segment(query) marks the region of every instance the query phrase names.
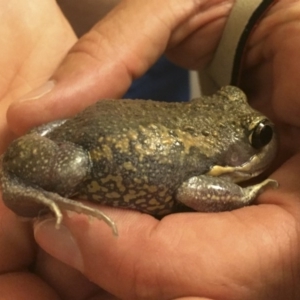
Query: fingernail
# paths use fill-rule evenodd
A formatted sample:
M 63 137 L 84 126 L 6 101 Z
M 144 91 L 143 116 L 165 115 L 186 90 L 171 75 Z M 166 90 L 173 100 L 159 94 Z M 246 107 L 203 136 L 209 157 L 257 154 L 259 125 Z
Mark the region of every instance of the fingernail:
M 50 80 L 48 81 L 39 87 L 33 90 L 21 97 L 18 101 L 19 102 L 29 101 L 32 100 L 36 100 L 40 98 L 50 92 L 54 87 L 56 83 L 54 80 Z
M 72 235 L 70 231 L 65 225 L 61 224 L 58 230 L 55 226 L 56 224 L 56 219 L 45 219 L 35 225 L 34 232 L 36 239 L 42 248 L 47 252 L 56 258 L 65 263 L 71 266 L 76 269 L 81 270 L 83 269 L 83 261 L 82 256 L 76 241 Z

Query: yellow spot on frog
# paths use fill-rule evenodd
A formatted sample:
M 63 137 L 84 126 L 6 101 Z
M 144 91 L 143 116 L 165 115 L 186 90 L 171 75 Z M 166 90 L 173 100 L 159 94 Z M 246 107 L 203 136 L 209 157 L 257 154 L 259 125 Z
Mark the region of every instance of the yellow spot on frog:
M 139 178 L 134 178 L 133 181 L 137 184 L 141 184 L 142 182 L 143 181 Z
M 164 203 L 163 205 L 155 206 L 151 206 L 146 208 L 150 211 L 159 210 L 161 210 L 165 208 L 165 207 Z
M 112 151 L 110 147 L 106 145 L 103 145 L 102 148 L 104 155 L 104 157 L 108 159 L 110 161 L 114 160 L 113 159 L 113 156 Z
M 143 197 L 147 194 L 144 190 L 143 192 L 143 190 L 139 191 L 138 192 L 133 190 L 129 190 L 128 195 L 127 193 L 124 197 L 124 202 L 128 203 L 132 201 L 136 203 L 138 203 L 136 201 L 145 200 L 144 199 Z M 133 200 L 137 200 L 135 201 Z
M 123 192 L 126 190 L 125 186 L 123 184 L 123 179 L 121 175 L 111 175 L 111 174 L 107 176 L 106 177 L 101 179 L 101 183 L 104 185 L 110 181 L 114 182 L 118 191 Z
M 165 197 L 166 193 L 169 191 L 167 190 L 169 189 L 165 188 L 158 193 L 159 197 Z
M 132 140 L 133 141 L 137 140 L 138 139 L 138 135 L 137 131 L 130 129 L 132 130 L 128 130 L 127 134 L 128 138 Z
M 168 203 L 172 200 L 173 200 L 172 196 L 168 196 L 166 197 L 164 202 L 167 203 Z
M 107 193 L 106 192 L 105 197 L 111 199 L 116 198 L 120 198 L 121 196 L 119 193 L 115 192 L 110 192 L 112 193 Z
M 158 206 L 160 204 L 155 198 L 151 198 L 153 199 L 150 199 L 149 203 L 148 201 L 149 205 L 154 206 Z
M 93 201 L 98 202 L 102 202 L 103 198 L 102 196 L 95 194 L 93 195 L 92 196 Z
M 135 202 L 137 205 L 144 203 L 146 203 L 146 199 L 140 199 Z
M 149 185 L 145 184 L 143 185 L 143 189 L 147 190 L 148 192 L 153 193 L 157 192 L 158 190 L 157 186 L 153 185 Z
M 102 145 L 101 148 L 99 147 L 96 148 L 91 150 L 90 152 L 90 156 L 92 161 L 99 161 L 101 159 L 105 158 L 109 160 L 110 161 L 112 161 L 113 157 L 111 149 L 106 145 Z
M 93 194 L 97 193 L 98 190 L 99 192 L 101 188 L 98 182 L 96 181 L 92 181 L 88 186 L 88 192 L 89 194 Z
M 131 162 L 127 162 L 123 163 L 124 170 L 125 169 L 129 171 L 133 171 L 136 172 L 137 170 L 133 165 Z
M 123 138 L 119 140 L 115 143 L 115 147 L 120 150 L 120 153 L 127 153 L 129 150 L 129 140 L 126 136 L 126 138 Z

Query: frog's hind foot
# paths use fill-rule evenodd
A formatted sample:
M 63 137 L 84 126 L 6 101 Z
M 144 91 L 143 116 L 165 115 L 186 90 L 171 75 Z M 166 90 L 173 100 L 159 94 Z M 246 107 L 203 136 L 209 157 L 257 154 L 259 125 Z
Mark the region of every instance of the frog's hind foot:
M 114 221 L 104 213 L 98 209 L 90 207 L 80 202 L 71 199 L 65 198 L 56 193 L 46 191 L 37 187 L 33 187 L 26 185 L 21 181 L 15 178 L 11 178 L 9 174 L 4 174 L 1 179 L 2 183 L 2 196 L 4 204 L 18 215 L 27 218 L 33 218 L 45 213 L 50 210 L 56 217 L 56 227 L 58 228 L 62 221 L 63 217 L 62 210 L 67 210 L 85 214 L 104 221 L 113 231 L 114 235 L 118 235 L 117 227 Z
M 62 220 L 62 215 L 61 210 L 66 210 L 75 212 L 80 214 L 84 214 L 90 217 L 94 217 L 105 222 L 112 230 L 114 235 L 118 237 L 118 232 L 117 227 L 115 223 L 112 219 L 99 209 L 93 208 L 78 201 L 62 197 L 56 193 L 48 192 L 44 192 L 45 196 L 44 202 L 43 204 L 47 206 L 54 214 L 56 218 L 56 227 L 60 227 L 59 226 Z

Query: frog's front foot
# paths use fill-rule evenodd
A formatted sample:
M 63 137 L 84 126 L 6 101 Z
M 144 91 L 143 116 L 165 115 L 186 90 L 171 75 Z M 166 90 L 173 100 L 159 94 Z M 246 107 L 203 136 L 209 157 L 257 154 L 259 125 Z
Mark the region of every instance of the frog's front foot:
M 243 188 L 227 179 L 202 175 L 203 176 L 192 177 L 181 185 L 176 194 L 176 199 L 187 206 L 197 211 L 208 212 L 212 212 L 232 210 L 238 208 L 249 205 L 254 201 L 256 197 L 268 188 L 278 188 L 278 182 L 272 179 L 267 179 L 258 184 Z
M 258 184 L 247 187 L 246 187 L 243 189 L 244 193 L 244 198 L 243 196 L 244 201 L 252 202 L 259 194 L 263 193 L 266 189 L 271 188 L 275 189 L 279 186 L 277 181 L 272 179 L 267 179 L 262 182 Z

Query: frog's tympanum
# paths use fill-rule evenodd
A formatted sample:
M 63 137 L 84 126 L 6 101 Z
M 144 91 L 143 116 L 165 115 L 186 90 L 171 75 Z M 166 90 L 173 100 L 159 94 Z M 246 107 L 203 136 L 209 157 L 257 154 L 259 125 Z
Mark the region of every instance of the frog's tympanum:
M 258 184 L 244 188 L 236 184 L 256 176 L 265 170 L 275 156 L 276 148 L 276 138 L 272 123 L 264 116 L 250 107 L 243 92 L 237 88 L 227 85 L 211 97 L 203 97 L 184 103 L 167 103 L 148 100 L 102 100 L 84 110 L 72 118 L 47 124 L 32 130 L 27 134 L 13 141 L 2 158 L 1 182 L 4 203 L 18 215 L 29 217 L 35 217 L 45 211 L 52 211 L 57 219 L 57 225 L 61 222 L 63 209 L 87 214 L 104 220 L 116 231 L 115 223 L 102 212 L 83 203 L 72 199 L 84 199 L 106 205 L 117 207 L 133 209 L 159 217 L 190 208 L 197 211 L 210 212 L 236 209 L 252 203 L 257 195 L 268 186 L 276 186 L 276 181 L 268 179 Z

